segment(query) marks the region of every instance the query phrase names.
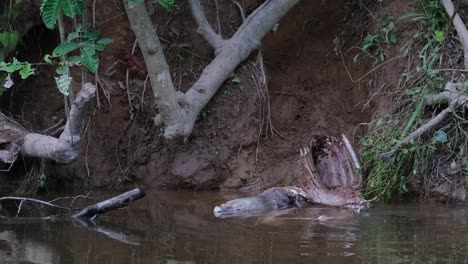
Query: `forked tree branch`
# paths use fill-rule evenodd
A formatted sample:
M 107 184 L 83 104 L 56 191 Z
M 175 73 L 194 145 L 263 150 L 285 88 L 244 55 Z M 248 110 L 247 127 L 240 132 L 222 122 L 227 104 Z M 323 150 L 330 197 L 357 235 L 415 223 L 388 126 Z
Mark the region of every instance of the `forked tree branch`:
M 85 126 L 85 119 L 86 107 L 88 103 L 94 96 L 97 87 L 90 83 L 85 83 L 80 91 L 77 95 L 70 110 L 69 117 L 65 125 L 65 129 L 58 138 L 51 137 L 41 134 L 33 133 L 29 133 L 24 137 L 24 141 L 22 146 L 21 153 L 26 156 L 44 158 L 65 164 L 73 162 L 78 157 L 81 140 L 81 135 Z
M 207 20 L 204 12 L 199 0 L 189 0 L 190 5 L 192 14 L 198 26 L 197 32 L 204 37 L 207 42 L 215 49 L 215 54 L 218 49 L 222 47 L 223 43 L 223 39 L 219 34 L 215 33 L 213 29 L 209 24 Z
M 158 102 L 160 113 L 160 119 L 165 125 L 165 131 L 164 135 L 166 139 L 172 139 L 176 137 L 188 137 L 192 131 L 198 115 L 214 95 L 222 84 L 231 74 L 239 64 L 247 58 L 253 50 L 259 48 L 262 39 L 273 27 L 293 6 L 301 0 L 269 0 L 256 9 L 244 22 L 230 40 L 223 40 L 222 45 L 218 48 L 219 39 L 213 35 L 214 33 L 204 17 L 200 15 L 201 9 L 198 1 L 191 1 L 192 8 L 195 12 L 195 20 L 206 30 L 209 41 L 216 48 L 216 56 L 212 62 L 206 66 L 200 77 L 190 89 L 185 94 L 177 94 L 174 89 L 167 64 L 159 40 L 145 6 L 141 3 L 131 7 L 126 0 L 123 0 L 130 23 L 139 43 L 145 60 L 155 96 Z

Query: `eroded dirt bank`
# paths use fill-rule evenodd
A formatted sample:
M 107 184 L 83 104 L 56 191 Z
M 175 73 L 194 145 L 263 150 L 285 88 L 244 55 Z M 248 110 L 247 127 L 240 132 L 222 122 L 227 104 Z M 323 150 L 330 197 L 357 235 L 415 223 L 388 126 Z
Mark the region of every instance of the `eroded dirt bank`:
M 241 65 L 233 76 L 236 81 L 228 80 L 202 113 L 192 135 L 187 142 L 164 142 L 160 129 L 154 126 L 152 118 L 156 112 L 150 89 L 144 85 L 145 75 L 135 71 L 130 72 L 128 90 L 126 83 L 127 66 L 121 62 L 142 61 L 138 51 L 130 58 L 121 55 L 132 50 L 134 38 L 120 1 L 112 4 L 99 0 L 96 7 L 98 24 L 103 36 L 113 38 L 114 42 L 103 53 L 99 72 L 102 84 L 90 118 L 79 160 L 71 165 L 61 166 L 50 164 L 47 168 L 47 180 L 58 188 L 70 186 L 107 187 L 124 183 L 154 187 L 207 189 L 251 187 L 261 189 L 272 186 L 292 184 L 295 180 L 294 172 L 297 164 L 299 148 L 315 134 L 334 134 L 345 133 L 352 140 L 357 124 L 369 122 L 372 108 L 361 108 L 368 95 L 367 87 L 351 81 L 340 57 L 335 54 L 333 41 L 337 35 L 347 37 L 347 46 L 357 45 L 361 37 L 352 35 L 358 32 L 349 18 L 351 14 L 359 14 L 362 18 L 353 18 L 353 23 L 366 21 L 366 14 L 344 0 L 330 1 L 303 1 L 279 23 L 278 29 L 269 33 L 263 41 L 262 54 L 268 80 L 268 94 L 254 83 L 251 65 L 258 57 L 256 51 L 248 61 Z M 183 91 L 195 81 L 212 57 L 212 51 L 197 33 L 187 4 L 181 1 L 179 8 L 167 15 L 159 6 L 154 9 L 153 20 L 161 37 L 176 86 Z M 23 119 L 28 128 L 37 131 L 44 130 L 64 118 L 63 101 L 53 84 L 53 69 L 41 67 L 37 75 L 15 89 L 5 104 L 7 109 Z M 219 5 L 220 30 L 224 36 L 233 34 L 241 22 L 237 8 L 227 1 Z M 40 29 L 35 32 L 41 41 L 38 47 L 26 55 L 39 60 L 51 49 L 50 33 Z M 216 8 L 213 1 L 202 1 L 212 24 L 218 25 Z M 366 65 L 351 68 L 351 73 L 359 76 L 365 73 Z M 23 164 L 17 164 L 17 173 L 24 173 Z M 265 108 L 270 100 L 270 111 L 261 111 Z M 30 49 L 26 41 L 24 49 Z

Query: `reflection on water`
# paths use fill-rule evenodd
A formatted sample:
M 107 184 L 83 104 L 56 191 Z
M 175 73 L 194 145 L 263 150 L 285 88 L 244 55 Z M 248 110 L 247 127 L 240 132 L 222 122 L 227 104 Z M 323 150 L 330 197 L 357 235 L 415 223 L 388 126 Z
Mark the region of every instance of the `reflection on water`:
M 170 264 L 181 263 L 468 263 L 468 208 L 464 207 L 437 205 L 400 205 L 380 206 L 370 209 L 359 215 L 353 215 L 349 211 L 323 207 L 291 209 L 257 217 L 238 219 L 217 219 L 212 214 L 213 206 L 240 196 L 240 194 L 172 192 L 154 191 L 128 208 L 114 212 L 94 223 L 65 220 L 48 221 L 29 219 L 10 220 L 0 219 L 0 263 L 7 263 L 166 263 Z M 320 215 L 331 216 L 332 220 L 322 221 L 315 220 Z

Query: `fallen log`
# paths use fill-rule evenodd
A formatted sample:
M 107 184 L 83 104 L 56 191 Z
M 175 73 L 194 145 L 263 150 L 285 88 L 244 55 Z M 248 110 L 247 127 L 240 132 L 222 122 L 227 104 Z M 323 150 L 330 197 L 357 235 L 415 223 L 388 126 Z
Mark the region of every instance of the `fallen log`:
M 74 218 L 83 218 L 94 219 L 100 215 L 112 210 L 118 209 L 127 206 L 131 202 L 142 198 L 145 196 L 145 192 L 141 188 L 137 188 L 130 191 L 124 193 L 120 195 L 98 203 L 84 208 L 79 212 L 73 215 Z

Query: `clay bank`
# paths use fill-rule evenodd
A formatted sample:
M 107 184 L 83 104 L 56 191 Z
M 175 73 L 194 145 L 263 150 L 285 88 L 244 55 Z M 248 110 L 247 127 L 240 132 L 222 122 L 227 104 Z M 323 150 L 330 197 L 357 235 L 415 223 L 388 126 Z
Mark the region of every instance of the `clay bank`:
M 157 0 L 9 0 L 0 2 L 0 263 L 331 263 L 468 262 L 466 234 L 468 230 L 466 201 L 468 186 L 468 32 L 464 21 L 468 21 L 468 6 L 465 1 L 439 0 L 320 1 L 294 0 Z

